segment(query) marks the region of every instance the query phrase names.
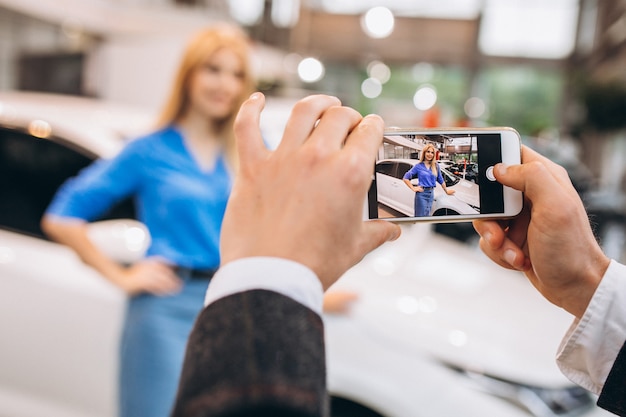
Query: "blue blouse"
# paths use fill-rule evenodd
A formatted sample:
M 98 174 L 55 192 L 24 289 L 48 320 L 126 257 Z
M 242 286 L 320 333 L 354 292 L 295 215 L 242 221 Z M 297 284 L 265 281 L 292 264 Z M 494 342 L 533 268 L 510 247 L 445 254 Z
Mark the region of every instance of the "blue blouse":
M 78 176 L 67 181 L 59 190 L 47 210 L 47 214 L 93 221 L 101 216 L 116 203 L 132 195 L 136 204 L 138 219 L 144 223 L 150 232 L 152 241 L 147 256 L 161 256 L 176 265 L 191 268 L 206 269 L 219 267 L 219 242 L 221 226 L 232 183 L 223 154 L 219 156 L 215 166 L 211 171 L 203 171 L 185 145 L 182 135 L 172 126 L 130 142 L 114 159 L 100 159 L 80 172 Z
M 442 185 L 444 181 L 440 170 L 437 164 L 437 176 L 434 175 L 431 170 L 423 163 L 425 162 L 420 162 L 414 166 L 404 174 L 403 179 L 409 179 L 418 178 L 419 185 L 423 187 L 435 187 L 437 181 Z

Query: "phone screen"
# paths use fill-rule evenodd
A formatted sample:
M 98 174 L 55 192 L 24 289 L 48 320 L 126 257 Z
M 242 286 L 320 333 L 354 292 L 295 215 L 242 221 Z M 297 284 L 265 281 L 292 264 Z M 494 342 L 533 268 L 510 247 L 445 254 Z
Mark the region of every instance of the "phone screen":
M 510 136 L 510 131 L 479 130 L 473 131 L 442 131 L 438 130 L 417 132 L 386 132 L 378 154 L 373 181 L 368 198 L 369 218 L 408 220 L 455 221 L 485 217 L 503 217 L 511 213 L 508 193 L 502 185 L 496 181 L 491 171 L 494 165 L 503 161 L 503 156 L 511 153 L 506 147 L 516 146 L 519 156 L 519 139 L 510 145 L 502 136 Z

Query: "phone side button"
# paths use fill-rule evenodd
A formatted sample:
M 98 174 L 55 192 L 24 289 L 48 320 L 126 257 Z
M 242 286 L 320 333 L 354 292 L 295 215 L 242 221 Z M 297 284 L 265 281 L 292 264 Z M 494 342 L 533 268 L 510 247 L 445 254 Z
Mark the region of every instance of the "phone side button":
M 496 179 L 493 172 L 494 168 L 493 166 L 489 166 L 486 170 L 486 174 L 485 174 L 488 180 L 489 179 L 491 181 L 496 181 Z

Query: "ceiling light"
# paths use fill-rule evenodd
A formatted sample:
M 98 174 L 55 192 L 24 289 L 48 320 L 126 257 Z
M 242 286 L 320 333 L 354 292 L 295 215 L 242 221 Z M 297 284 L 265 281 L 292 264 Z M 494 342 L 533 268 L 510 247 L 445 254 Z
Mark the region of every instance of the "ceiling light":
M 265 5 L 264 0 L 228 0 L 230 15 L 241 24 L 245 26 L 251 26 L 259 22 L 263 13 Z
M 419 88 L 416 92 L 413 99 L 414 104 L 417 109 L 424 111 L 428 110 L 434 106 L 437 100 L 437 95 L 436 90 L 431 86 L 427 85 Z
M 390 35 L 393 31 L 395 25 L 395 21 L 392 11 L 385 7 L 380 6 L 369 9 L 363 16 L 361 20 L 361 24 L 363 29 L 367 35 L 373 38 L 384 38 Z
M 391 74 L 391 70 L 387 65 L 380 61 L 372 61 L 367 68 L 367 72 L 369 77 L 377 79 L 380 83 L 385 84 L 390 78 Z
M 464 110 L 467 116 L 474 119 L 482 117 L 486 111 L 486 105 L 484 101 L 480 98 L 476 97 L 471 97 L 465 102 L 464 106 Z
M 310 57 L 302 60 L 298 66 L 298 74 L 300 78 L 303 82 L 312 83 L 318 81 L 323 78 L 325 71 L 323 64 L 318 60 L 314 58 Z
M 290 28 L 295 26 L 298 22 L 300 10 L 300 0 L 273 0 L 271 11 L 271 18 L 274 25 L 281 28 Z
M 361 91 L 364 96 L 368 98 L 375 98 L 379 96 L 382 92 L 382 83 L 378 79 L 374 78 L 368 78 L 362 82 L 361 87 Z
M 41 120 L 34 120 L 29 123 L 28 127 L 28 131 L 32 136 L 40 138 L 48 138 L 51 134 L 52 130 L 50 125 L 48 122 Z

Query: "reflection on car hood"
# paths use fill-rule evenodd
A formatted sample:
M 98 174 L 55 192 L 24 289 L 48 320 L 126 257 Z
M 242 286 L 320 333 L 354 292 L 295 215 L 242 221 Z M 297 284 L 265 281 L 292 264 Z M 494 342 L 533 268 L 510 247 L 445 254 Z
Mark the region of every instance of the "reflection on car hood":
M 370 334 L 373 342 L 386 344 L 392 349 L 431 356 L 448 364 L 528 384 L 547 387 L 560 387 L 568 384 L 556 366 L 554 358 L 559 341 L 571 322 L 571 316 L 543 299 L 522 274 L 505 270 L 487 260 L 479 251 L 431 232 L 428 225 L 405 225 L 402 237 L 370 254 L 359 264 L 352 268 L 334 287 L 357 292 L 359 297 L 349 314 Z
M 480 207 L 480 202 L 478 189 L 478 185 L 472 182 L 467 180 L 461 179 L 458 183 L 451 187 L 455 192 L 454 196 L 464 202 L 472 206 L 476 207 Z

